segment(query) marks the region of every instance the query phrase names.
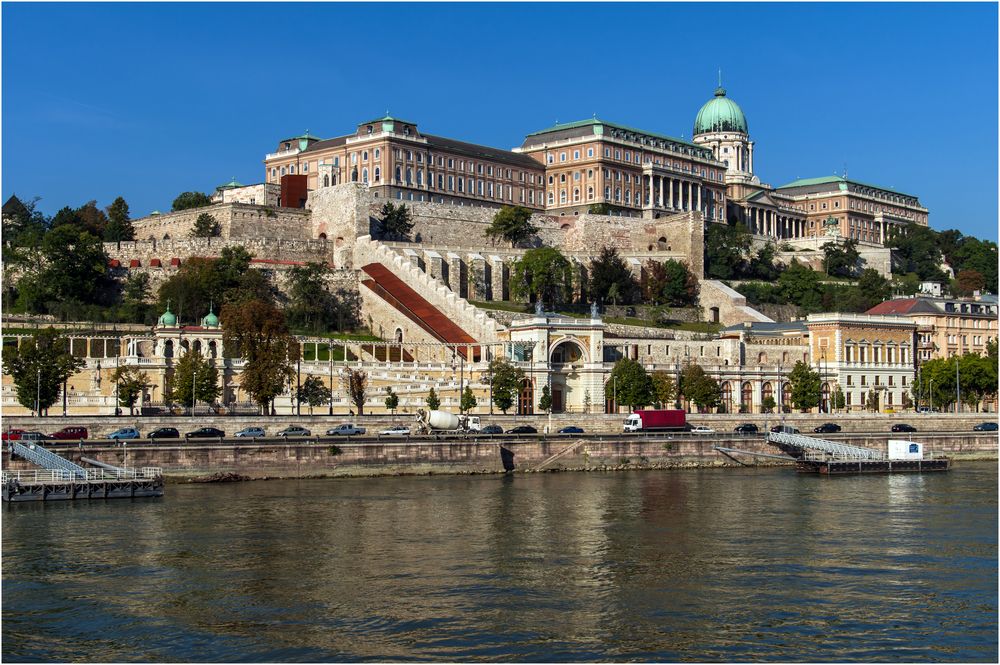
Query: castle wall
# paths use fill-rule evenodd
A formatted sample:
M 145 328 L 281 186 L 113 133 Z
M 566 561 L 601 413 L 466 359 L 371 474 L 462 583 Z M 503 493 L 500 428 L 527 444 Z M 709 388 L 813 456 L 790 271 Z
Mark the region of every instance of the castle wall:
M 307 239 L 311 237 L 309 226 L 310 211 L 293 208 L 278 208 L 240 203 L 226 203 L 144 217 L 132 221 L 137 239 L 146 240 L 180 239 L 190 237 L 195 222 L 201 214 L 210 214 L 220 224 L 220 238 L 256 238 Z

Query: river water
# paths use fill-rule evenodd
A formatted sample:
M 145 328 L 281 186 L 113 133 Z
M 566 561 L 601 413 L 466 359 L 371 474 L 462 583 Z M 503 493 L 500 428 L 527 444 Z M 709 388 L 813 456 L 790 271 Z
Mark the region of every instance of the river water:
M 797 475 L 787 468 L 268 481 L 222 485 L 168 485 L 165 499 L 6 506 L 3 510 L 3 654 L 4 661 L 590 661 L 997 661 L 997 465 L 966 462 L 943 474 L 825 478 Z

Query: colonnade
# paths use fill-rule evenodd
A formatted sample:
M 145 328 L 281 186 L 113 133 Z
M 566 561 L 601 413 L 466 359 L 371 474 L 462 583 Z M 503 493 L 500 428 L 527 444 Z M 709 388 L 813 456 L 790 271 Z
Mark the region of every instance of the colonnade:
M 696 210 L 703 212 L 708 218 L 723 220 L 725 207 L 724 195 L 705 187 L 701 183 L 691 180 L 676 178 L 664 175 L 649 174 L 644 176 L 645 191 L 644 206 L 650 208 L 687 211 Z
M 747 220 L 750 231 L 755 234 L 778 238 L 798 238 L 807 236 L 805 219 L 783 215 L 778 211 L 761 208 L 751 207 L 747 209 Z

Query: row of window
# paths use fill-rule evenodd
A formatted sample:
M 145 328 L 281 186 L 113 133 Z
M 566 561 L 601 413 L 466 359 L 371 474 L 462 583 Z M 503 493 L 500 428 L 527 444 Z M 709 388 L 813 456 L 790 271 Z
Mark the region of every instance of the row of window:
M 855 385 L 853 375 L 846 375 L 846 386 L 850 387 Z M 895 387 L 894 375 L 889 375 L 887 378 L 887 387 Z M 860 386 L 867 386 L 867 375 L 860 375 Z M 882 385 L 879 374 L 873 377 L 873 385 Z M 907 376 L 901 376 L 901 386 L 905 388 L 907 385 Z
M 715 180 L 723 180 L 723 175 L 719 173 L 688 164 L 675 161 L 672 168 Z M 638 164 L 643 162 L 641 152 L 634 153 L 615 149 L 613 153 L 615 160 Z M 552 165 L 555 161 L 555 155 L 551 153 L 546 153 L 546 163 Z M 567 162 L 568 152 L 559 152 L 559 163 Z M 664 165 L 662 160 L 647 158 L 646 162 L 660 166 Z M 581 160 L 581 150 L 573 150 L 572 155 L 572 160 Z M 612 158 L 612 149 L 605 146 L 604 153 L 604 158 Z M 586 152 L 588 158 L 594 158 L 594 148 L 589 147 Z M 670 162 L 666 162 L 666 166 L 671 166 Z

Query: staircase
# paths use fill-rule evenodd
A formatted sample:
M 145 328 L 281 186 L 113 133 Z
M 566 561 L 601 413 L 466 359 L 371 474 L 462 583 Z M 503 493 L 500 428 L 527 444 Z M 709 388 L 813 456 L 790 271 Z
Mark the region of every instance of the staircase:
M 80 466 L 36 444 L 25 445 L 18 442 L 10 442 L 10 449 L 12 453 L 17 455 L 36 465 L 49 470 L 66 472 L 71 477 L 87 478 L 87 470 Z
M 499 328 L 495 321 L 457 295 L 453 291 L 412 264 L 390 248 L 368 236 L 360 236 L 354 245 L 354 265 L 359 266 L 368 277 L 363 283 L 438 340 L 451 343 L 497 342 Z M 414 315 L 424 323 L 417 322 L 410 315 Z

